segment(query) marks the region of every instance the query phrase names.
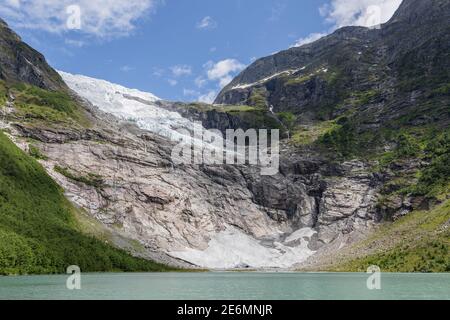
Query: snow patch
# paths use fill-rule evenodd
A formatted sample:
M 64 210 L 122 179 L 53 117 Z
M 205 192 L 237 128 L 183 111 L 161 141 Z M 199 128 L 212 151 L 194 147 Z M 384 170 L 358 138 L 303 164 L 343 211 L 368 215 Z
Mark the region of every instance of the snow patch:
M 229 269 L 247 266 L 251 268 L 289 268 L 304 261 L 316 252 L 308 249 L 309 238 L 313 236 L 316 232 L 310 228 L 301 229 L 295 232 L 283 242 L 274 242 L 271 247 L 264 245 L 256 239 L 233 227 L 229 226 L 226 230 L 214 235 L 208 245 L 207 249 L 203 251 L 195 249 L 188 248 L 183 251 L 173 252 L 169 252 L 170 255 L 192 263 L 201 267 L 216 269 Z M 288 246 L 287 242 L 297 241 L 300 243 L 296 246 Z
M 231 90 L 241 89 L 245 89 L 251 87 L 253 87 L 257 85 L 263 84 L 273 79 L 282 75 L 291 75 L 299 71 L 306 69 L 306 66 L 298 69 L 292 69 L 283 71 L 272 75 L 268 77 L 262 79 L 256 82 L 248 84 L 242 84 L 232 87 Z

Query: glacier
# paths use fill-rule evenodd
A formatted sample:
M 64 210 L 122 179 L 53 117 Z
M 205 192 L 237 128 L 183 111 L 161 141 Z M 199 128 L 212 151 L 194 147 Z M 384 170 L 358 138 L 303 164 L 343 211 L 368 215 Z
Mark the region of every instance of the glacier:
M 161 101 L 161 99 L 150 93 L 140 91 L 136 89 L 130 89 L 120 85 L 97 79 L 81 75 L 76 75 L 61 71 L 58 71 L 61 76 L 69 88 L 104 112 L 111 114 L 122 120 L 133 122 L 140 128 L 175 141 L 181 140 L 184 136 L 178 130 L 185 129 L 191 131 L 194 127 L 194 123 L 188 119 L 184 118 L 178 113 L 167 110 L 157 105 L 157 101 Z
M 282 241 L 280 241 L 280 233 L 274 234 L 271 240 L 261 241 L 231 225 L 224 225 L 225 230 L 220 232 L 214 232 L 209 235 L 210 240 L 206 249 L 202 250 L 186 247 L 181 250 L 165 252 L 171 256 L 186 261 L 201 267 L 216 269 L 229 269 L 242 267 L 261 268 L 289 268 L 296 264 L 300 263 L 315 253 L 307 247 L 311 238 L 317 232 L 308 228 L 298 230 Z M 179 129 L 191 131 L 194 127 L 200 125 L 182 117 L 180 114 L 165 109 L 158 104 L 161 99 L 152 94 L 105 81 L 81 75 L 75 75 L 61 71 L 58 71 L 70 89 L 102 111 L 113 115 L 120 119 L 133 122 L 142 129 L 178 142 L 184 138 Z M 194 143 L 201 142 L 204 148 L 214 148 L 214 145 L 208 146 L 208 142 L 195 140 Z
M 228 226 L 227 230 L 214 234 L 206 250 L 187 249 L 181 252 L 169 252 L 170 255 L 190 262 L 202 267 L 213 269 L 230 269 L 241 268 L 276 269 L 280 268 L 287 269 L 291 268 L 295 265 L 303 262 L 311 256 L 316 253 L 308 247 L 311 238 L 317 232 L 310 228 L 305 228 L 298 230 L 282 242 L 278 241 L 274 241 L 270 247 L 264 245 L 256 239 L 246 234 L 234 227 Z

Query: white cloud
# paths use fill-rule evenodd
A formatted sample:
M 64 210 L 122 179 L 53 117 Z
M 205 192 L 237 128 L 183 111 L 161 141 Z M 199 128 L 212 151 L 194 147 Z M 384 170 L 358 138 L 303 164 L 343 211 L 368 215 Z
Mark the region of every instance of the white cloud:
M 69 46 L 81 48 L 81 47 L 85 46 L 86 43 L 84 41 L 71 39 L 65 39 L 65 44 L 69 45 Z
M 293 46 L 297 47 L 315 41 L 339 28 L 346 26 L 355 26 L 374 27 L 386 22 L 390 19 L 401 4 L 402 0 L 331 0 L 331 3 L 322 6 L 319 9 L 320 14 L 324 17 L 326 21 L 332 25 L 328 32 L 317 33 L 313 33 L 304 38 L 299 39 Z
M 104 38 L 108 38 L 127 35 L 135 28 L 135 22 L 153 10 L 160 0 L 79 0 L 75 1 L 71 0 L 8 0 L 3 2 L 0 8 L 0 15 L 16 28 L 38 29 L 56 33 L 66 32 L 72 29 L 77 29 L 84 34 L 93 35 Z M 79 26 L 79 28 L 72 28 L 72 26 Z M 79 21 L 79 25 L 74 23 Z
M 167 80 L 170 86 L 176 86 L 178 83 L 178 81 L 173 79 L 169 79 Z
M 298 39 L 296 43 L 292 46 L 297 47 L 311 43 L 327 35 L 326 33 L 313 33 L 307 36 L 308 37 Z
M 172 72 L 172 73 L 175 77 L 179 77 L 184 76 L 191 75 L 192 71 L 192 67 L 187 65 L 178 65 L 170 68 Z
M 191 89 L 183 89 L 183 95 L 186 96 L 199 96 L 200 94 L 199 92 Z
M 214 81 L 218 81 L 220 86 L 220 87 L 224 87 L 233 79 L 232 75 L 237 72 L 243 70 L 246 66 L 235 59 L 227 59 L 214 63 L 210 61 L 204 65 L 207 70 L 207 76 L 209 80 Z
M 203 93 L 199 93 L 191 90 L 186 90 L 184 95 L 191 94 L 194 96 L 194 92 L 197 93 L 198 98 L 197 100 L 204 103 L 213 103 L 218 93 L 218 91 L 232 81 L 234 75 L 238 72 L 244 69 L 246 66 L 235 59 L 226 59 L 221 61 L 216 62 L 210 61 L 204 64 L 205 74 L 204 76 L 200 76 L 195 79 L 195 83 L 198 88 L 204 88 L 208 83 L 213 83 L 212 87 L 216 87 L 216 89 L 212 89 L 207 92 Z
M 200 76 L 196 78 L 195 81 L 194 81 L 197 87 L 200 88 L 204 87 L 204 86 L 207 82 L 207 80 Z
M 199 102 L 208 103 L 210 104 L 214 102 L 215 98 L 217 95 L 217 91 L 212 90 L 207 93 L 199 96 L 198 100 Z
M 212 17 L 208 16 L 205 16 L 201 21 L 197 23 L 196 27 L 199 29 L 213 29 L 217 27 L 217 23 Z
M 283 14 L 286 8 L 286 4 L 284 3 L 276 2 L 271 9 L 271 15 L 268 20 L 271 22 L 275 22 L 279 20 Z
M 164 75 L 165 71 L 164 69 L 158 67 L 154 67 L 153 70 L 152 75 L 156 77 L 160 77 Z
M 325 17 L 328 22 L 333 24 L 335 29 L 345 26 L 357 26 L 372 27 L 386 22 L 390 19 L 401 4 L 402 0 L 332 0 L 331 3 L 320 8 L 321 15 Z
M 123 66 L 119 69 L 123 72 L 129 72 L 134 70 L 136 68 L 126 65 Z
M 12 7 L 17 8 L 20 6 L 20 0 L 6 0 L 6 5 L 8 5 Z

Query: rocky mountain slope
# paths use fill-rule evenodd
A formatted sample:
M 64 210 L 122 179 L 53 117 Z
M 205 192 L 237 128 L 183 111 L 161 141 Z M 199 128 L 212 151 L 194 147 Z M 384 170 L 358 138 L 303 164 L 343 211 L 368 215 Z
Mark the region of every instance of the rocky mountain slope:
M 38 141 L 33 140 L 30 135 L 15 135 L 18 127 L 33 130 L 44 128 L 53 134 L 52 139 L 62 135 L 57 130 L 72 134 L 90 126 L 94 119 L 81 105 L 78 97 L 71 96 L 70 91 L 57 72 L 48 65 L 43 56 L 22 42 L 19 37 L 0 19 L 0 215 L 0 274 L 63 273 L 69 265 L 78 265 L 85 271 L 166 271 L 174 269 L 145 259 L 133 257 L 130 253 L 110 245 L 112 239 L 135 256 L 148 257 L 140 252 L 138 244 L 113 234 L 80 209 L 75 207 L 65 198 L 63 190 L 46 172 L 39 162 L 48 159 L 35 145 Z
M 296 115 L 300 124 L 315 121 L 331 120 L 345 116 L 358 123 L 359 130 L 379 129 L 403 120 L 405 124 L 418 125 L 433 122 L 439 122 L 443 125 L 448 125 L 448 110 L 443 106 L 448 106 L 449 56 L 449 37 L 450 5 L 448 1 L 438 0 L 405 0 L 391 20 L 379 28 L 345 27 L 328 36 L 310 44 L 280 52 L 274 55 L 257 60 L 222 90 L 215 102 L 219 104 L 239 104 L 266 107 L 272 107 L 275 112 L 290 112 Z
M 260 176 L 259 168 L 247 166 L 209 166 L 205 165 L 175 166 L 170 156 L 174 142 L 150 131 L 140 131 L 154 125 L 154 118 L 142 117 L 143 123 L 127 124 L 129 128 L 114 132 L 112 118 L 102 125 L 97 124 L 99 131 L 108 126 L 108 132 L 96 135 L 96 141 L 78 141 L 38 145 L 49 159 L 49 163 L 45 164 L 51 174 L 52 167 L 61 166 L 76 176 L 87 176 L 95 172 L 102 180 L 101 186 L 83 186 L 59 175 L 53 175 L 64 188 L 69 198 L 105 224 L 116 229 L 121 235 L 140 241 L 152 252 L 162 252 L 203 267 L 217 268 L 252 267 L 280 267 L 287 268 L 303 261 L 326 243 L 346 241 L 346 236 L 339 237 L 342 229 L 356 230 L 355 237 L 373 223 L 376 180 L 360 162 L 350 162 L 336 166 L 321 162 L 319 157 L 310 156 L 282 160 L 282 173 L 272 177 Z M 82 96 L 88 98 L 94 94 L 80 89 L 84 77 L 72 77 L 68 84 Z M 122 114 L 121 119 L 135 117 L 134 109 L 127 105 L 126 113 Z M 96 102 L 97 107 L 106 112 L 111 111 L 106 103 Z M 163 125 L 179 129 L 179 122 L 165 121 Z M 167 112 L 155 102 L 151 108 L 161 108 L 155 114 Z M 352 195 L 347 191 L 348 186 L 353 189 Z M 93 85 L 92 90 L 102 90 Z
M 48 65 L 43 55 L 38 52 L 23 42 L 19 36 L 9 28 L 7 24 L 0 17 L 0 49 L 0 78 L 10 83 L 18 83 L 22 82 L 31 84 L 41 88 L 55 90 L 66 90 L 67 87 L 57 72 Z

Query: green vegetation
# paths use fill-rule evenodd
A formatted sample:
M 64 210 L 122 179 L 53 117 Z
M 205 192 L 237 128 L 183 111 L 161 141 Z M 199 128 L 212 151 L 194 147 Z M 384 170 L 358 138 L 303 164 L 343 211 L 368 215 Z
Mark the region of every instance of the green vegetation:
M 40 121 L 50 125 L 58 124 L 71 125 L 77 125 L 88 126 L 89 123 L 80 107 L 77 104 L 67 93 L 56 91 L 49 91 L 29 85 L 23 84 L 16 84 L 11 89 L 16 98 L 15 103 L 18 110 L 17 115 L 28 122 Z
M 450 231 L 447 226 L 450 219 L 450 199 L 443 204 L 430 211 L 416 211 L 404 217 L 393 223 L 386 223 L 368 239 L 350 248 L 348 252 L 372 252 L 356 259 L 347 260 L 331 268 L 334 271 L 359 272 L 365 272 L 370 265 L 377 265 L 385 272 L 450 272 Z M 377 252 L 370 251 L 373 248 L 378 248 Z
M 321 74 L 321 78 L 322 78 L 327 82 L 330 87 L 333 86 L 338 85 L 336 84 L 340 81 L 342 74 L 342 73 L 340 70 L 336 69 L 332 70 L 328 70 L 328 72 Z
M 201 103 L 192 103 L 186 106 L 188 108 L 193 108 L 200 112 L 204 112 L 215 111 L 221 113 L 226 113 L 238 118 L 241 120 L 243 125 L 249 128 L 268 129 L 278 129 L 283 130 L 282 126 L 272 114 L 268 110 L 264 101 L 264 106 L 234 105 L 213 105 Z
M 429 141 L 424 149 L 424 153 L 423 158 L 431 163 L 418 173 L 419 179 L 417 184 L 403 191 L 409 192 L 415 195 L 419 195 L 438 198 L 442 195 L 446 195 L 450 194 L 450 129 L 445 132 L 443 132 Z
M 0 132 L 0 274 L 63 273 L 68 265 L 79 265 L 84 272 L 111 271 L 168 271 L 168 267 L 142 259 L 135 258 L 121 250 L 112 247 L 103 242 L 82 233 L 81 228 L 75 217 L 76 209 L 66 200 L 60 187 L 48 176 L 43 168 L 31 157 L 17 148 L 4 134 Z
M 199 111 L 202 112 L 214 111 L 226 113 L 237 113 L 239 112 L 254 111 L 258 109 L 254 107 L 246 105 L 214 105 L 202 103 L 191 103 L 185 106 L 188 108 L 191 108 Z
M 281 122 L 283 122 L 283 123 L 289 131 L 293 131 L 294 130 L 297 119 L 297 116 L 290 112 L 279 112 L 281 113 L 277 113 L 277 115 Z
M 3 107 L 7 100 L 7 89 L 3 80 L 0 80 L 0 107 Z
M 35 146 L 30 144 L 29 147 L 29 155 L 38 160 L 46 160 L 49 158 L 41 152 L 39 148 Z
M 96 174 L 90 173 L 89 172 L 87 176 L 78 176 L 74 174 L 67 168 L 63 168 L 59 166 L 55 166 L 54 169 L 57 172 L 63 175 L 69 179 L 83 184 L 97 188 L 102 188 L 104 183 L 102 177 Z
M 219 112 L 231 113 L 232 114 L 242 112 L 246 112 L 255 111 L 258 109 L 256 108 L 251 106 L 243 105 L 226 105 L 222 106 L 215 106 L 214 109 L 215 110 Z
M 358 106 L 365 105 L 370 103 L 377 99 L 381 96 L 381 92 L 376 90 L 367 90 L 369 91 L 357 92 L 353 93 L 350 98 L 353 105 Z
M 326 148 L 343 159 L 360 158 L 377 161 L 379 165 L 373 171 L 383 171 L 393 164 L 415 159 L 419 159 L 428 164 L 414 172 L 410 172 L 405 176 L 399 175 L 397 181 L 403 182 L 393 189 L 396 194 L 411 194 L 417 196 L 423 196 L 440 199 L 450 192 L 450 132 L 448 128 L 444 130 L 433 126 L 411 127 L 403 126 L 399 129 L 382 129 L 375 131 L 368 130 L 363 132 L 358 131 L 360 125 L 350 118 L 341 117 L 333 121 L 323 122 L 311 131 L 297 132 L 293 138 L 296 143 L 303 141 L 308 144 L 314 141 L 319 134 L 320 136 L 317 140 L 318 145 Z M 386 144 L 395 145 L 391 151 L 382 151 L 381 147 Z M 392 195 L 389 192 L 386 196 Z
M 366 141 L 363 142 L 363 137 L 357 134 L 357 126 L 350 121 L 349 119 L 344 117 L 338 121 L 335 121 L 333 126 L 318 140 L 320 144 L 335 152 L 340 156 L 344 158 L 349 158 L 357 154 L 361 151 L 361 147 L 364 147 Z
M 305 75 L 298 77 L 289 79 L 285 84 L 287 86 L 294 86 L 305 83 L 306 82 L 312 79 L 314 75 L 312 74 L 308 74 L 310 75 Z
M 450 83 L 449 83 L 442 85 L 436 89 L 435 89 L 430 93 L 433 95 L 450 95 Z
M 394 193 L 401 194 L 411 194 L 415 196 L 425 196 L 429 198 L 435 198 L 439 199 L 444 198 L 450 193 L 450 130 L 441 131 L 433 128 L 427 129 L 401 129 L 397 135 L 392 138 L 396 143 L 396 148 L 379 156 L 379 171 L 397 162 L 412 159 L 419 159 L 429 164 L 420 169 L 420 170 L 409 176 L 399 177 L 401 183 L 395 189 Z
M 342 76 L 342 72 L 335 68 L 331 69 L 327 66 L 319 67 L 311 73 L 298 76 L 293 78 L 289 78 L 285 83 L 286 86 L 294 86 L 303 84 L 317 77 L 326 81 L 329 86 L 335 86 L 338 82 Z M 325 69 L 327 69 L 326 71 L 325 73 Z
M 239 117 L 242 122 L 245 123 L 248 128 L 269 129 L 267 130 L 276 129 L 283 130 L 283 128 L 279 121 L 269 112 L 265 110 L 255 110 L 253 111 L 249 111 L 243 112 L 233 113 L 233 115 Z
M 291 138 L 291 142 L 295 145 L 300 146 L 310 145 L 316 142 L 321 137 L 335 129 L 337 126 L 334 121 L 325 121 L 310 125 L 298 126 L 293 133 Z
M 263 89 L 259 88 L 256 88 L 252 90 L 251 95 L 248 101 L 249 104 L 259 109 L 267 109 L 267 100 L 265 95 Z

